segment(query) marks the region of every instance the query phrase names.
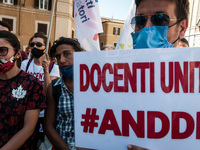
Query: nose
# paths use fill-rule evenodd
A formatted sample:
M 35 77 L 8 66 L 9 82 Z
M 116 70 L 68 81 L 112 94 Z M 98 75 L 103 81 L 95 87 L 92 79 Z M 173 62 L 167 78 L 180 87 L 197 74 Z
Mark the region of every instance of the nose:
M 151 16 L 148 16 L 146 24 L 144 28 L 150 27 L 154 26 L 151 21 Z
M 65 62 L 65 56 L 64 58 L 62 54 L 60 57 L 60 61 L 61 63 Z

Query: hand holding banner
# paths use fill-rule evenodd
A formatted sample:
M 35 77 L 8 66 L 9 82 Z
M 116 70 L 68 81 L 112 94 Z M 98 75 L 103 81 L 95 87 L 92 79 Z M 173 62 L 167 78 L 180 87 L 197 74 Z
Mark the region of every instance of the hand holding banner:
M 119 150 L 127 150 L 128 143 L 153 150 L 187 150 L 189 149 L 198 150 L 200 146 L 200 113 L 199 109 L 200 105 L 200 78 L 199 74 L 200 70 L 199 52 L 199 48 L 166 48 L 164 49 L 147 49 L 133 50 L 113 51 L 76 53 L 74 59 L 75 61 L 74 66 L 75 70 L 74 85 L 75 130 L 76 146 L 101 150 L 108 150 L 112 149 Z

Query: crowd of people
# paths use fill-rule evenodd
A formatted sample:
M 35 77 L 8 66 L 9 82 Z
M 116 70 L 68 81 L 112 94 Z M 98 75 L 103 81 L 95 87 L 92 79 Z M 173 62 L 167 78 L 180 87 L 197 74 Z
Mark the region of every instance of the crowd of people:
M 75 149 L 74 124 L 73 69 L 73 53 L 85 51 L 77 40 L 65 37 L 61 37 L 53 43 L 52 48 L 49 44 L 49 56 L 46 52 L 47 37 L 42 33 L 35 33 L 30 39 L 28 45 L 28 49 L 30 49 L 30 59 L 20 47 L 20 39 L 10 32 L 10 27 L 7 23 L 0 21 L 0 94 L 0 112 L 1 116 L 0 120 L 0 150 L 26 150 L 47 149 L 52 146 L 51 150 L 66 150 Z M 184 37 L 188 24 L 189 4 L 189 0 L 135 0 L 136 4 L 136 13 L 131 22 L 134 32 L 131 34 L 133 39 L 133 49 L 152 48 L 190 47 L 187 41 Z M 147 150 L 144 148 L 138 147 L 127 143 L 129 150 Z M 114 46 L 106 46 L 101 50 L 114 50 Z M 45 148 L 46 140 L 50 144 Z

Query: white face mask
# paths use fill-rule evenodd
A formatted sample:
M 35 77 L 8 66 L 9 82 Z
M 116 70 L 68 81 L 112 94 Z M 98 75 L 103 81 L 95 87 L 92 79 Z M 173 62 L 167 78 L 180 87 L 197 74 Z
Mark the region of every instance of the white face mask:
M 9 61 L 14 62 L 15 58 L 14 60 L 14 56 L 13 56 L 9 59 L 0 59 L 0 65 L 7 63 Z

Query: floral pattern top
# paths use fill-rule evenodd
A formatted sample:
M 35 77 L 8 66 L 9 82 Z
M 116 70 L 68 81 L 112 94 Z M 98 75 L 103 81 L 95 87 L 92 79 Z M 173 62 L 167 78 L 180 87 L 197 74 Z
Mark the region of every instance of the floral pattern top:
M 8 80 L 0 80 L 0 148 L 6 144 L 17 132 L 23 128 L 26 110 L 39 109 L 43 110 L 42 109 L 46 108 L 44 91 L 41 83 L 38 79 L 31 75 L 23 71 L 21 71 L 18 75 Z M 33 149 L 34 137 L 34 133 L 24 144 L 20 149 L 27 150 L 25 149 L 29 150 Z

